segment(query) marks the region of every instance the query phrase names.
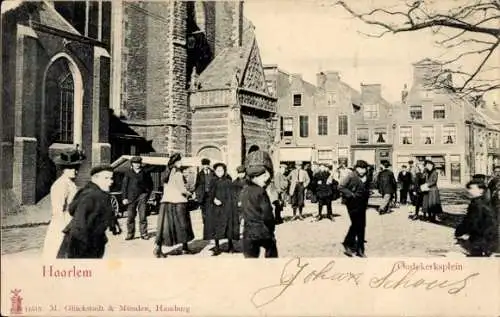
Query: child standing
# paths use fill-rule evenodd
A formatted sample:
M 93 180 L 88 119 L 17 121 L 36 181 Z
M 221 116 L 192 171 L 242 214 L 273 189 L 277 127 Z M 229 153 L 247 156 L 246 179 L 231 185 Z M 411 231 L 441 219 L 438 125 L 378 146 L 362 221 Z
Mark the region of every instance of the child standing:
M 209 240 L 214 239 L 215 243 L 212 256 L 218 256 L 221 252 L 219 242 L 220 239 L 228 239 L 228 252 L 234 252 L 233 240 L 239 240 L 239 221 L 238 210 L 234 208 L 233 197 L 233 186 L 231 178 L 227 173 L 226 165 L 222 163 L 216 163 L 214 167 L 216 177 L 212 188 L 209 194 L 210 206 L 208 210 L 204 235 L 204 240 Z
M 265 258 L 277 258 L 278 254 L 275 236 L 275 219 L 273 213 L 273 208 L 265 189 L 271 177 L 271 170 L 266 166 L 265 159 L 268 154 L 262 151 L 257 151 L 249 154 L 247 158 L 246 169 L 247 176 L 250 180 L 248 185 L 242 191 L 240 195 L 240 199 L 244 222 L 243 241 L 243 253 L 245 258 L 258 258 L 260 253 L 260 247 L 265 248 Z

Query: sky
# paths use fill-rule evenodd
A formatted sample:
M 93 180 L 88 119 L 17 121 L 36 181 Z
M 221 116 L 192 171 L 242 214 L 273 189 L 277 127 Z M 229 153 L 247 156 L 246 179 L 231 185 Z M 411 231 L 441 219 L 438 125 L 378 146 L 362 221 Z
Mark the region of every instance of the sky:
M 412 79 L 412 64 L 427 57 L 434 58 L 441 57 L 444 51 L 435 43 L 436 37 L 429 31 L 385 35 L 381 38 L 369 37 L 360 33 L 373 31 L 373 28 L 358 20 L 353 18 L 341 7 L 329 5 L 322 5 L 321 1 L 309 0 L 246 0 L 244 6 L 244 14 L 254 25 L 263 64 L 275 64 L 289 73 L 301 73 L 304 79 L 314 84 L 316 83 L 316 73 L 326 70 L 339 71 L 342 80 L 358 90 L 361 84 L 382 84 L 382 94 L 390 102 L 400 101 L 401 91 L 405 82 L 411 87 Z M 377 4 L 387 2 L 382 0 L 377 0 Z

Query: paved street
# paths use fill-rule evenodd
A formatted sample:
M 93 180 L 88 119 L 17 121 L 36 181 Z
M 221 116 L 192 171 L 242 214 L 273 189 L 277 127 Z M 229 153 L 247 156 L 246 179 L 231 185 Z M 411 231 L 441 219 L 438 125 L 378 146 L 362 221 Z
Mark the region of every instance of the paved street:
M 414 256 L 439 256 L 447 253 L 456 254 L 461 251 L 453 239 L 453 228 L 459 220 L 465 210 L 467 201 L 462 190 L 444 190 L 442 194 L 445 211 L 447 215 L 443 224 L 436 224 L 420 221 L 413 221 L 407 218 L 411 212 L 410 207 L 403 206 L 392 213 L 380 216 L 374 209 L 369 209 L 367 214 L 366 245 L 366 252 L 368 256 L 381 257 Z M 309 216 L 303 221 L 286 222 L 277 227 L 277 237 L 279 253 L 282 257 L 299 255 L 306 257 L 343 256 L 340 244 L 349 225 L 349 220 L 345 207 L 337 202 L 334 204 L 335 222 L 326 219 L 319 222 L 313 221 L 312 215 L 317 213 L 317 205 L 308 203 L 304 213 Z M 31 227 L 4 229 L 2 233 L 2 255 L 11 256 L 36 256 L 40 254 L 47 225 Z M 135 258 L 145 258 L 152 257 L 153 240 L 145 241 L 138 239 L 131 241 L 124 241 L 124 234 L 117 236 L 109 235 L 109 242 L 106 257 Z M 198 239 L 202 237 L 202 225 L 200 211 L 193 211 L 192 218 L 196 240 L 191 243 L 191 247 L 197 254 L 189 256 L 207 256 L 211 254 L 210 249 L 213 245 Z M 149 216 L 149 229 L 152 234 L 156 231 L 156 216 Z M 119 222 L 124 230 L 126 219 L 122 218 Z M 374 197 L 370 203 L 376 205 L 380 199 Z M 291 210 L 287 209 L 283 216 L 291 216 Z M 172 251 L 175 256 L 177 249 L 163 249 L 167 252 Z M 232 255 L 224 253 L 220 256 L 241 256 L 241 254 Z

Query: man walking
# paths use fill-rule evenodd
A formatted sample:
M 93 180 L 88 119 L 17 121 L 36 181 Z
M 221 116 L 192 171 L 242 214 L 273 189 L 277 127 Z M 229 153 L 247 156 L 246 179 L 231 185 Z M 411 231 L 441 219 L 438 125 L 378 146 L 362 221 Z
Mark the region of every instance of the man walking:
M 343 242 L 346 255 L 351 256 L 355 253 L 358 257 L 366 257 L 364 248 L 365 238 L 366 216 L 366 211 L 370 194 L 368 180 L 366 175 L 368 166 L 367 162 L 362 160 L 358 160 L 355 165 L 355 171 L 342 180 L 340 184 L 339 189 L 344 199 L 343 200 L 346 206 L 351 222 L 351 224 Z
M 388 212 L 389 210 L 395 194 L 397 190 L 397 186 L 395 178 L 393 172 L 389 169 L 391 165 L 386 159 L 381 162 L 382 167 L 382 171 L 378 174 L 378 178 L 377 182 L 378 188 L 379 193 L 382 195 L 383 199 L 382 205 L 379 208 L 379 214 L 383 214 Z
M 205 225 L 207 211 L 211 204 L 210 197 L 210 192 L 216 177 L 210 167 L 210 163 L 211 163 L 209 159 L 204 158 L 201 161 L 202 168 L 198 174 L 196 179 L 195 186 L 195 196 L 200 206 L 202 213 L 203 224 Z
M 412 176 L 407 169 L 406 165 L 403 165 L 401 170 L 398 175 L 398 182 L 400 186 L 400 203 L 405 205 L 409 202 L 407 201 L 409 192 L 412 184 Z
M 119 234 L 119 230 L 115 227 L 116 221 L 111 204 L 111 198 L 109 194 L 110 188 L 113 181 L 113 170 L 111 166 L 107 165 L 93 167 L 91 171 L 91 180 L 86 186 L 79 190 L 69 208 L 69 213 L 73 217 L 71 221 L 64 231 L 66 243 L 64 241 L 62 245 L 68 249 L 64 251 L 67 258 L 102 258 L 105 251 L 105 246 L 108 240 L 105 233 L 108 227 L 113 234 Z
M 290 174 L 290 184 L 289 193 L 291 197 L 291 203 L 293 212 L 293 216 L 292 220 L 304 220 L 302 213 L 305 203 L 305 190 L 308 186 L 310 182 L 310 179 L 307 172 L 302 168 L 302 162 L 298 160 L 295 164 L 295 168 Z M 297 208 L 300 214 L 297 217 Z
M 141 238 L 145 240 L 150 239 L 147 230 L 148 222 L 147 224 L 146 204 L 153 187 L 153 183 L 149 174 L 143 169 L 142 162 L 142 158 L 136 156 L 131 159 L 131 168 L 125 173 L 122 184 L 123 204 L 127 206 L 127 229 L 128 233 L 125 240 L 131 240 L 135 238 L 135 221 L 137 213 L 139 213 L 139 226 Z

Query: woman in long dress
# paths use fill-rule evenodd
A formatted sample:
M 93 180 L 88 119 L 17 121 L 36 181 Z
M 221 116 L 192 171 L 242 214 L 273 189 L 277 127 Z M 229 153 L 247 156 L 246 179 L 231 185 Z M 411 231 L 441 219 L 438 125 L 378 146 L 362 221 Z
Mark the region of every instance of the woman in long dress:
M 186 181 L 181 169 L 181 156 L 178 152 L 170 157 L 167 168 L 167 174 L 164 181 L 163 195 L 161 202 L 159 214 L 158 218 L 157 231 L 155 242 L 154 255 L 159 258 L 167 256 L 161 251 L 161 246 L 174 246 L 178 244 L 182 244 L 182 248 L 183 254 L 187 254 L 191 253 L 188 247 L 188 243 L 194 239 L 194 233 L 192 227 L 191 217 L 187 207 L 188 198 L 191 194 L 186 187 Z
M 432 222 L 436 222 L 436 217 L 442 213 L 442 209 L 439 188 L 438 190 L 437 184 L 439 175 L 438 171 L 435 167 L 435 165 L 432 161 L 428 160 L 425 163 L 426 172 L 425 177 L 425 183 L 421 187 L 423 194 L 423 203 L 422 207 L 424 215 Z
M 68 208 L 77 191 L 77 187 L 74 181 L 77 175 L 80 166 L 84 158 L 82 153 L 77 150 L 63 153 L 54 159 L 55 164 L 59 166 L 62 171 L 61 176 L 55 181 L 51 187 L 50 194 L 52 210 L 52 217 L 45 238 L 43 250 L 43 257 L 47 259 L 65 258 L 61 248 L 64 238 L 63 229 L 68 225 L 72 218 L 68 212 Z
M 207 216 L 206 225 L 204 228 L 204 240 L 214 240 L 215 244 L 212 255 L 216 256 L 221 253 L 219 242 L 222 239 L 228 239 L 228 252 L 234 252 L 233 240 L 239 240 L 240 236 L 240 231 L 238 209 L 235 208 L 233 186 L 231 177 L 227 173 L 227 168 L 225 164 L 221 163 L 216 163 L 214 167 L 216 178 L 209 195 L 210 201 L 210 207 Z

